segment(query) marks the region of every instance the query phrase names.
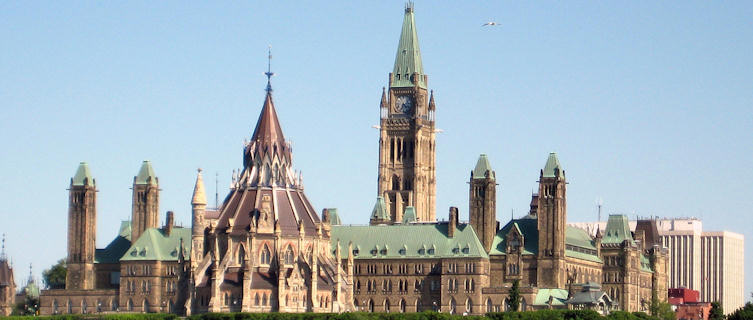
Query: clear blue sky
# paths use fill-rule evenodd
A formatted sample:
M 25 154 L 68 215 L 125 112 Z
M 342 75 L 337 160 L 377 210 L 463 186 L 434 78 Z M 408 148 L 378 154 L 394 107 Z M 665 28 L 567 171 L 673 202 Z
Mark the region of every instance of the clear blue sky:
M 6 234 L 20 285 L 32 261 L 37 274 L 66 254 L 67 188 L 79 161 L 88 161 L 98 184 L 98 246 L 103 247 L 115 236 L 120 220 L 129 219 L 131 206 L 130 186 L 142 160 L 151 159 L 162 187 L 160 211 L 175 210 L 179 222 L 190 224 L 190 199 L 197 166 L 204 168 L 208 191 L 214 192 L 214 173 L 219 173 L 220 199 L 226 194 L 231 171 L 241 166 L 242 140 L 250 136 L 264 99 L 267 46 L 272 44 L 275 100 L 285 135 L 294 145 L 294 167 L 303 171 L 306 191 L 316 208 L 337 207 L 345 223 L 364 224 L 376 198 L 377 132 L 380 93 L 393 64 L 403 13 L 403 1 L 217 3 L 175 2 L 66 2 L 0 1 L 0 169 L 0 231 Z M 665 217 L 692 216 L 703 218 L 705 230 L 727 230 L 746 234 L 746 298 L 752 290 L 753 181 L 753 1 L 699 2 L 451 2 L 419 1 L 414 5 L 424 67 L 437 100 L 437 125 L 445 131 L 437 137 L 438 217 L 446 218 L 448 206 L 459 206 L 462 219 L 467 219 L 467 179 L 479 153 L 487 153 L 498 177 L 498 220 L 524 213 L 549 151 L 557 151 L 568 176 L 568 221 L 596 220 L 595 199 L 602 198 L 607 213 Z M 489 19 L 501 23 L 502 27 L 481 28 Z

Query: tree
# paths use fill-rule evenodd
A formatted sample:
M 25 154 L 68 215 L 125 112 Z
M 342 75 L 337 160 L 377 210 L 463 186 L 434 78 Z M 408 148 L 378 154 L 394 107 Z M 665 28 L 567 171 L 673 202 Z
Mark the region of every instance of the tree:
M 20 302 L 15 305 L 13 312 L 14 315 L 36 315 L 39 308 L 39 299 L 34 297 L 26 296 L 23 302 Z
M 47 288 L 52 289 L 64 289 L 66 281 L 67 269 L 65 259 L 61 259 L 49 269 L 43 271 L 43 279 L 45 284 Z
M 753 319 L 753 303 L 749 302 L 747 302 L 742 308 L 738 309 L 731 314 L 726 318 L 729 320 L 742 320 Z
M 520 298 L 519 280 L 514 280 L 514 281 L 510 290 L 510 293 L 507 302 L 508 310 L 513 311 L 518 311 L 520 306 Z
M 711 304 L 711 308 L 709 314 L 709 320 L 723 320 L 724 318 L 724 313 L 722 307 L 719 302 L 712 302 Z
M 676 315 L 674 311 L 673 312 L 672 307 L 670 304 L 663 302 L 658 302 L 657 305 L 656 310 L 657 312 L 655 316 L 656 317 L 663 320 L 676 320 Z

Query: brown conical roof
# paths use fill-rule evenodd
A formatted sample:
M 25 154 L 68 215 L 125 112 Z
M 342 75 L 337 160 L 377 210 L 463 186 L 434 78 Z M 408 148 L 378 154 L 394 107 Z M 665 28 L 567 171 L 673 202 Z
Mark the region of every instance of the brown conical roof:
M 271 94 L 271 90 L 268 90 L 266 96 L 264 104 L 255 129 L 252 136 L 252 141 L 263 142 L 277 142 L 284 145 L 285 140 L 274 106 Z

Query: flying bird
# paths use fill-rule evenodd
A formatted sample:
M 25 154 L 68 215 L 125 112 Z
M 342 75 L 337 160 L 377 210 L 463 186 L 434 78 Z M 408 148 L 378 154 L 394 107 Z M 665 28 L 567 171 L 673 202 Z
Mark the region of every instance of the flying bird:
M 499 26 L 502 24 L 492 21 L 490 21 L 482 25 L 482 27 L 485 26 Z

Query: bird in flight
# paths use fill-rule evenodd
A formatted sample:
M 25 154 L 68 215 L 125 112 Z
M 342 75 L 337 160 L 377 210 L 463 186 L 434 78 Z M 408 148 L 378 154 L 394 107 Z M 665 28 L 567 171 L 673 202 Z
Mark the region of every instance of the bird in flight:
M 482 25 L 482 27 L 485 26 L 499 26 L 502 24 L 492 21 L 490 21 Z

